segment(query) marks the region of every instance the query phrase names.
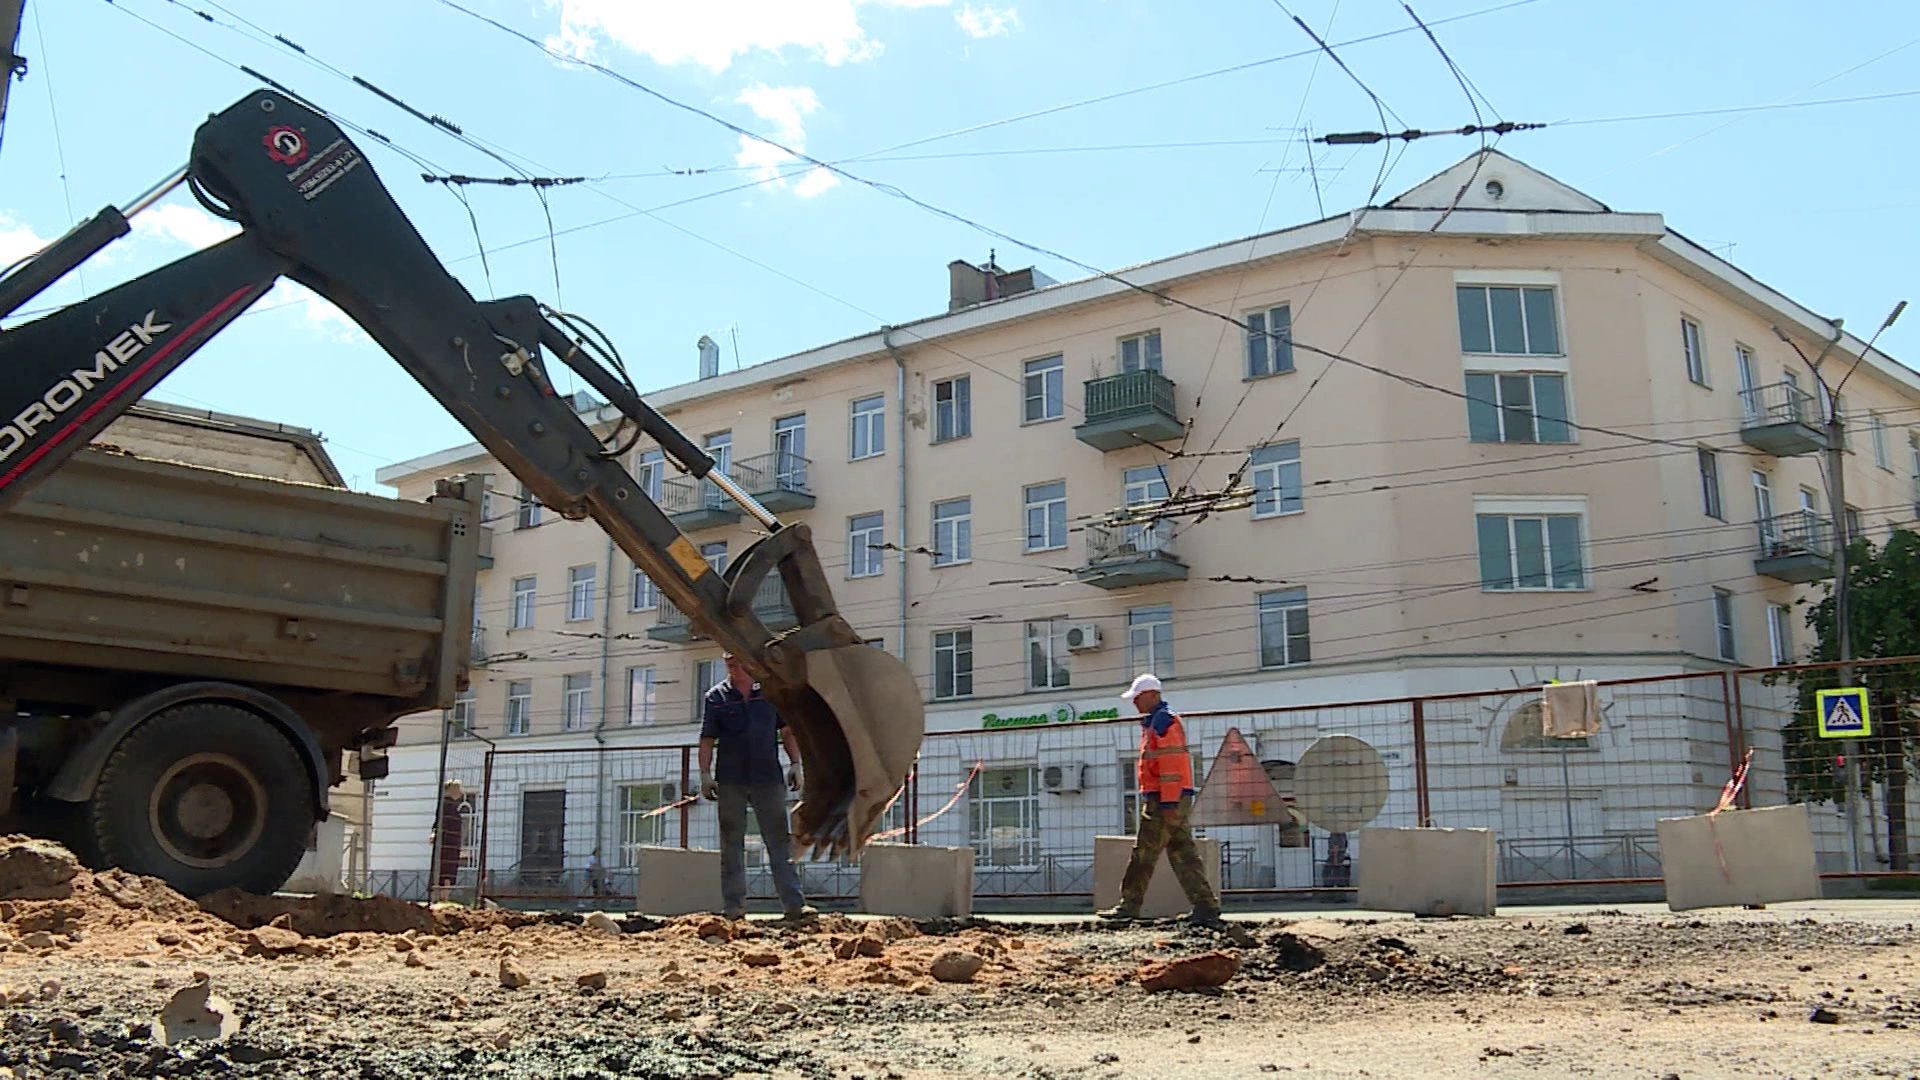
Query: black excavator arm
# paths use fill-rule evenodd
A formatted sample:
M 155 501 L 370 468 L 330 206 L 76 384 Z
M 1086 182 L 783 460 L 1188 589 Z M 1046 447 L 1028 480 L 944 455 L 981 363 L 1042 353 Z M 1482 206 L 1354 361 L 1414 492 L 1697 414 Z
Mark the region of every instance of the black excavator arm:
M 803 846 L 844 857 L 857 851 L 910 769 L 923 733 L 924 712 L 917 684 L 901 661 L 871 646 L 839 615 L 805 524 L 782 524 L 716 468 L 714 461 L 642 400 L 627 379 L 604 366 L 529 296 L 478 302 L 433 254 L 354 144 L 317 108 L 264 89 L 213 116 L 197 130 L 188 169 L 121 212 L 109 207 L 0 281 L 0 317 L 12 312 L 128 228 L 126 219 L 184 179 L 205 208 L 240 225 L 238 235 L 80 303 L 0 333 L 0 513 L 66 460 L 285 276 L 327 298 L 355 321 L 544 504 L 569 519 L 593 518 L 700 631 L 745 662 L 797 734 L 807 777 L 793 827 Z M 720 574 L 715 572 L 553 385 L 547 366 L 554 361 L 567 365 L 693 477 L 706 479 L 736 501 L 769 531 Z M 776 636 L 754 615 L 753 596 L 766 575 L 778 571 L 798 619 L 798 628 Z

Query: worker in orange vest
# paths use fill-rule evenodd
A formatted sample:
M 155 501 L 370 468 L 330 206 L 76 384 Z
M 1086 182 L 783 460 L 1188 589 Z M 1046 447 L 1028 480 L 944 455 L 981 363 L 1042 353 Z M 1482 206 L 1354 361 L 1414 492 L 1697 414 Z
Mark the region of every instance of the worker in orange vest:
M 1121 697 L 1131 702 L 1142 716 L 1142 732 L 1137 768 L 1140 814 L 1134 849 L 1122 883 L 1120 904 L 1099 913 L 1100 918 L 1117 922 L 1136 918 L 1163 849 L 1191 905 L 1193 922 L 1212 924 L 1220 920 L 1219 900 L 1207 878 L 1204 864 L 1189 825 L 1196 791 L 1190 752 L 1182 722 L 1161 697 L 1161 682 L 1152 674 L 1140 674 Z

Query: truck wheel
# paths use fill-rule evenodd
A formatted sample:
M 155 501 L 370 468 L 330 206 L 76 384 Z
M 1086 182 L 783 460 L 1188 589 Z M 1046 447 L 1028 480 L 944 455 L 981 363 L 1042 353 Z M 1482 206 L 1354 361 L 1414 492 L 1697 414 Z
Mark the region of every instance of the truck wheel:
M 265 720 L 246 710 L 222 704 L 190 703 L 169 709 L 142 722 L 116 747 L 101 772 L 92 803 L 92 829 L 105 863 L 159 878 L 194 898 L 231 886 L 262 895 L 279 889 L 297 867 L 314 823 L 311 779 L 293 744 Z

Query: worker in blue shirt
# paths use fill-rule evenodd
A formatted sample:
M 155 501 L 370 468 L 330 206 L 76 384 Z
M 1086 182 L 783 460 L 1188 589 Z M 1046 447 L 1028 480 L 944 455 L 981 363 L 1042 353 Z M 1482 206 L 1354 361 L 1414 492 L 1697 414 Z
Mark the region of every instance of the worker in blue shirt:
M 730 654 L 724 658 L 729 677 L 706 692 L 698 754 L 702 797 L 718 802 L 723 913 L 727 919 L 744 919 L 746 894 L 745 852 L 746 816 L 751 806 L 786 918 L 793 921 L 816 913 L 805 901 L 791 856 L 786 795 L 800 787 L 798 742 L 745 667 Z M 777 752 L 783 743 L 790 764 L 783 774 Z

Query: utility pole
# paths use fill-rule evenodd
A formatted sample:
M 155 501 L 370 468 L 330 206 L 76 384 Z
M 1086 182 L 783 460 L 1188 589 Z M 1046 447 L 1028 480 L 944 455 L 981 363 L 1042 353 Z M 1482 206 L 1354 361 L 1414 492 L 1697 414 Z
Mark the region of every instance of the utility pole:
M 16 52 L 25 0 L 0 0 L 0 44 L 5 47 L 0 49 L 0 134 L 3 134 L 7 100 L 12 83 L 16 77 L 24 77 L 27 69 L 27 61 Z

